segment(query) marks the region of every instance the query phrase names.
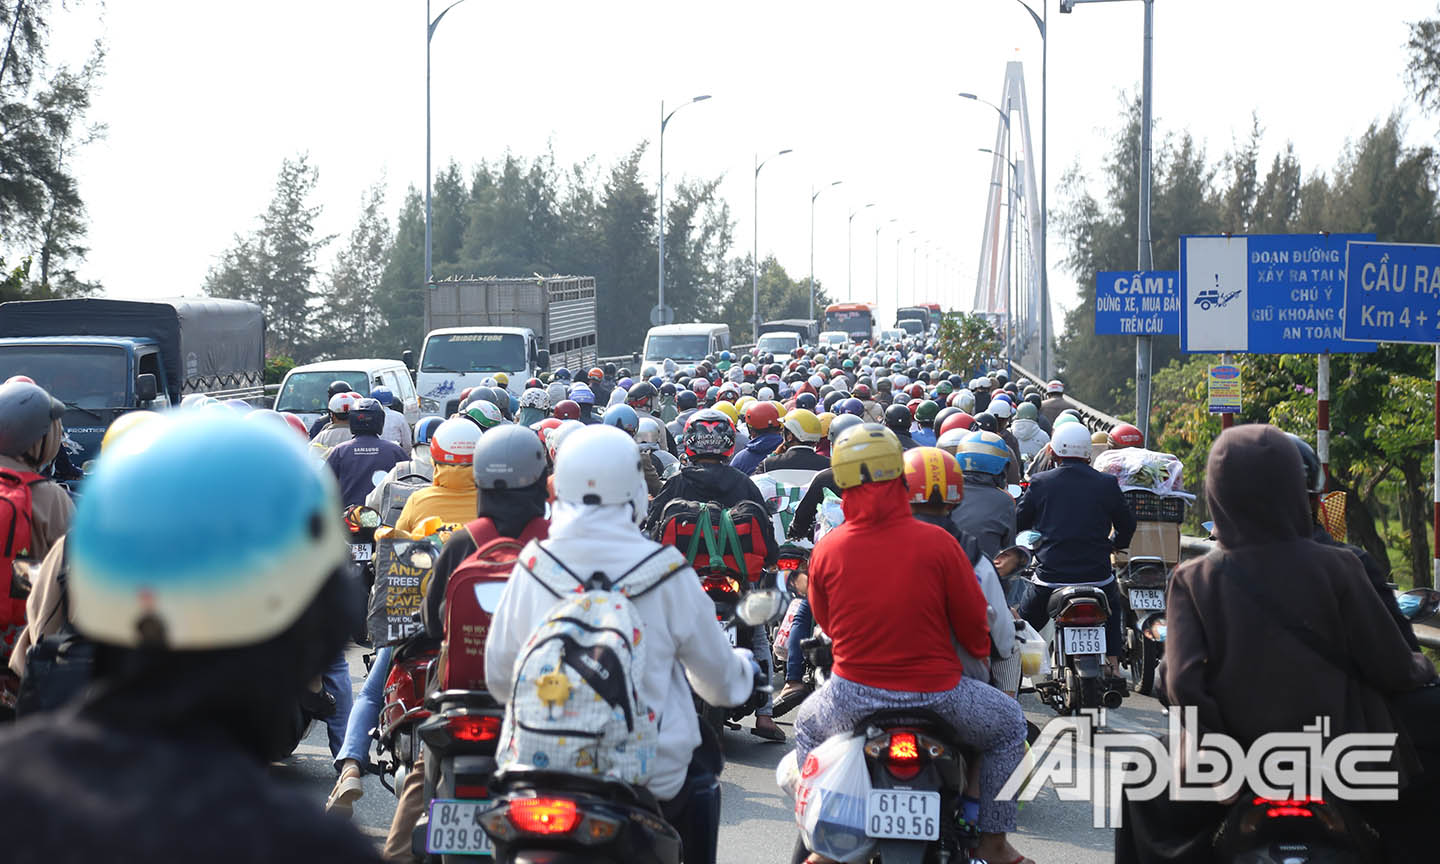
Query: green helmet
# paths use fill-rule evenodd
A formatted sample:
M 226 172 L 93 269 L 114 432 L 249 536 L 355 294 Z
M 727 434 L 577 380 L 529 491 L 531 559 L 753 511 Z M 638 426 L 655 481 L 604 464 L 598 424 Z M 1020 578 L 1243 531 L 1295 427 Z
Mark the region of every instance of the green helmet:
M 939 410 L 939 406 L 934 400 L 926 400 L 921 402 L 915 413 L 915 419 L 921 423 L 928 425 L 932 423 Z
M 1027 401 L 1022 403 L 1016 410 L 1016 419 L 1021 419 L 1036 420 L 1038 416 L 1038 409 L 1034 404 Z
M 937 393 L 943 396 L 947 396 L 952 393 L 954 389 L 948 380 L 942 380 L 937 384 L 936 389 Z
M 847 369 L 853 369 L 855 366 L 854 360 L 846 358 L 842 363 L 842 368 Z

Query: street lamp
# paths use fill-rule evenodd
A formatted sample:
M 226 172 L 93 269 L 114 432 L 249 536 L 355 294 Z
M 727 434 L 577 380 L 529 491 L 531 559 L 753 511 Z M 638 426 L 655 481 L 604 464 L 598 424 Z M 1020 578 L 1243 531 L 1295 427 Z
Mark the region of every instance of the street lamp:
M 1144 4 L 1143 57 L 1141 111 L 1142 116 L 1137 237 L 1138 235 L 1137 269 L 1143 271 L 1152 270 L 1153 264 L 1150 221 L 1152 178 L 1152 78 L 1153 56 L 1153 0 L 1141 0 Z M 1141 335 L 1136 338 L 1136 424 L 1148 445 L 1151 386 L 1153 336 Z M 1117 0 L 1060 0 L 1061 13 L 1070 13 L 1078 2 L 1117 2 Z
M 812 189 L 810 213 L 810 274 L 808 318 L 814 321 L 815 291 L 814 266 L 815 202 L 820 193 L 824 191 L 825 186 L 818 190 L 812 184 Z M 843 181 L 838 180 L 830 182 L 829 187 L 841 185 Z
M 663 99 L 660 106 L 661 116 L 659 139 L 659 172 L 657 214 L 658 284 L 657 310 L 656 315 L 658 323 L 669 323 L 666 319 L 664 289 L 665 285 L 664 256 L 664 197 L 663 138 L 666 127 L 671 117 L 682 108 L 692 104 L 710 99 L 709 94 L 697 96 L 666 113 Z
M 769 160 L 794 152 L 790 149 L 783 149 L 763 161 L 758 159 L 758 153 L 755 154 L 755 163 L 753 181 L 753 219 L 752 223 L 753 233 L 752 276 L 752 331 L 754 338 L 758 343 L 760 320 L 758 305 L 758 178 L 760 171 Z
M 875 228 L 874 257 L 874 282 L 873 295 L 875 304 L 878 306 L 879 302 L 878 280 L 880 263 L 879 258 L 879 239 L 881 231 L 884 226 L 885 222 L 879 222 Z M 887 223 L 894 223 L 898 221 L 898 218 L 890 218 Z
M 432 258 L 432 215 L 431 120 L 431 76 L 430 45 L 435 31 L 445 14 L 465 0 L 455 0 L 433 19 L 430 18 L 430 0 L 426 1 L 427 33 L 426 56 L 426 188 L 425 211 L 425 254 L 424 258 L 425 280 L 427 288 L 433 281 Z
M 847 229 L 847 301 L 853 300 L 853 219 L 861 212 L 874 206 L 874 202 L 863 205 L 860 209 L 851 211 L 848 218 Z
M 918 229 L 913 229 L 905 234 L 897 234 L 896 241 L 896 262 L 895 293 L 898 321 L 898 312 L 901 307 L 901 244 L 904 237 L 908 236 L 912 236 L 918 233 Z

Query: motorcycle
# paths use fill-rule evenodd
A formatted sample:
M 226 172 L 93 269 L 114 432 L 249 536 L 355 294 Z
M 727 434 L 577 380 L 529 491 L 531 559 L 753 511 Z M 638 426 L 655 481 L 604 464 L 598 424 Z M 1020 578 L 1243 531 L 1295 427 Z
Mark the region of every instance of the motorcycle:
M 778 580 L 794 597 L 789 604 L 787 619 L 794 614 L 806 592 L 808 576 L 807 570 L 810 550 L 795 544 L 785 544 L 780 547 L 777 563 Z M 776 699 L 773 708 L 774 716 L 783 716 L 798 707 L 818 685 L 813 665 L 806 661 L 800 680 L 805 689 L 792 692 L 790 696 Z M 772 646 L 774 667 L 777 680 L 787 680 L 788 646 L 789 626 L 782 626 Z
M 1160 557 L 1136 557 L 1130 559 L 1118 577 L 1122 594 L 1127 600 L 1124 616 L 1125 643 L 1120 662 L 1129 669 L 1132 687 L 1141 694 L 1151 695 L 1154 688 L 1155 670 L 1163 652 L 1166 632 L 1165 593 L 1170 571 Z
M 774 573 L 762 571 L 757 579 L 744 581 L 723 571 L 701 573 L 702 587 L 714 603 L 717 622 L 723 628 L 731 647 L 749 648 L 753 643 L 756 627 L 763 627 L 783 612 L 784 596 L 776 586 Z M 699 718 L 709 726 L 719 739 L 727 725 L 736 724 L 754 710 L 741 707 L 734 708 L 708 705 L 697 693 L 693 698 Z M 760 616 L 758 612 L 748 618 L 739 614 L 741 608 L 768 609 L 768 614 Z M 757 662 L 766 663 L 766 658 L 757 657 Z M 759 624 L 749 624 L 749 620 L 757 620 Z
M 681 844 L 679 833 L 666 821 L 659 803 L 648 790 L 605 777 L 536 770 L 519 770 L 495 775 L 490 784 L 491 801 L 466 823 L 467 814 L 455 813 L 455 824 L 441 826 L 448 833 L 452 828 L 471 832 L 465 842 L 474 843 L 476 827 L 483 830 L 493 842 L 495 864 L 542 862 L 549 864 L 680 864 Z M 778 590 L 761 588 L 748 592 L 734 604 L 733 620 L 723 621 L 727 626 L 739 623 L 749 627 L 764 626 L 779 615 L 783 598 Z M 437 818 L 446 819 L 451 815 L 442 811 Z

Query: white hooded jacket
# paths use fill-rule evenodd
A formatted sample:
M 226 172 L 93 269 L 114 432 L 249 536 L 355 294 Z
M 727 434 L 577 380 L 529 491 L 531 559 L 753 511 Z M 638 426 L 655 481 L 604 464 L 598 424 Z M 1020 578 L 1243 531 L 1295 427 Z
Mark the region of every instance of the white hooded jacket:
M 657 710 L 659 730 L 658 752 L 648 789 L 661 801 L 671 799 L 680 791 L 700 735 L 690 689 L 711 705 L 733 706 L 744 702 L 752 693 L 753 675 L 749 650 L 733 649 L 715 618 L 713 601 L 704 593 L 696 572 L 687 567 L 633 602 L 644 621 L 648 650 L 644 680 L 636 682 L 640 699 Z M 558 500 L 554 506 L 548 538 L 540 544 L 575 573 L 605 572 L 611 579 L 623 575 L 658 547 L 639 532 L 635 510 L 631 505 L 580 505 Z M 506 703 L 512 699 L 516 660 L 526 640 L 555 604 L 554 596 L 517 564 L 493 614 L 485 650 L 487 687 L 496 699 Z
M 1035 420 L 1027 419 L 1016 419 L 1010 424 L 1010 429 L 1020 447 L 1020 456 L 1027 460 L 1033 459 L 1049 442 L 1049 435 L 1044 432 Z

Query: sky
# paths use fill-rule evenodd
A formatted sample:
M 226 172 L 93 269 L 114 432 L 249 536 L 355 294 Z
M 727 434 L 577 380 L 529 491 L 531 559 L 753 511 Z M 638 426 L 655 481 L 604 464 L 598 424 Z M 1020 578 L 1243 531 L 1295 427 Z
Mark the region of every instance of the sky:
M 648 138 L 647 171 L 653 179 L 661 99 L 673 106 L 701 93 L 714 97 L 677 113 L 664 134 L 668 189 L 683 178 L 725 177 L 720 188 L 736 219 L 736 253 L 774 254 L 794 278 L 810 273 L 811 187 L 828 187 L 815 206 L 814 271 L 833 296 L 879 300 L 882 323 L 915 295 L 969 309 L 975 290 L 990 161 L 976 150 L 994 143 L 998 114 L 957 94 L 967 90 L 999 102 L 1007 61 L 1023 62 L 1037 158 L 1041 118 L 1041 39 L 1019 0 L 927 2 L 552 2 L 502 3 L 468 0 L 448 12 L 432 40 L 432 149 L 435 166 L 553 152 L 560 167 L 592 157 L 601 171 Z M 358 217 L 363 189 L 384 181 L 392 221 L 408 186 L 423 188 L 425 167 L 425 3 L 421 0 L 148 0 L 80 4 L 53 15 L 53 60 L 79 62 L 94 39 L 103 38 L 109 54 L 91 114 L 109 133 L 80 153 L 75 164 L 90 219 L 89 252 L 80 276 L 101 280 L 112 298 L 193 295 L 236 233 L 250 231 L 268 201 L 282 159 L 306 151 L 319 170 L 320 231 L 344 236 Z M 1155 4 L 1154 110 L 1160 132 L 1188 129 L 1217 161 L 1259 118 L 1265 133 L 1262 163 L 1291 140 L 1306 171 L 1327 170 L 1367 125 L 1403 106 L 1411 143 L 1434 142 L 1437 123 L 1416 110 L 1403 82 L 1407 23 L 1436 13 L 1436 0 L 1159 2 Z M 1140 89 L 1143 10 L 1140 2 L 1094 3 L 1064 14 L 1049 0 L 1048 178 L 1052 218 L 1064 201 L 1059 182 L 1070 167 L 1098 179 L 1127 95 Z M 1066 250 L 1053 225 L 1047 249 L 1055 314 L 1075 304 L 1076 285 L 1062 265 Z M 788 148 L 759 174 L 758 231 L 754 218 L 754 159 Z M 872 202 L 855 220 L 847 237 L 848 214 Z M 327 269 L 339 242 L 321 260 Z

